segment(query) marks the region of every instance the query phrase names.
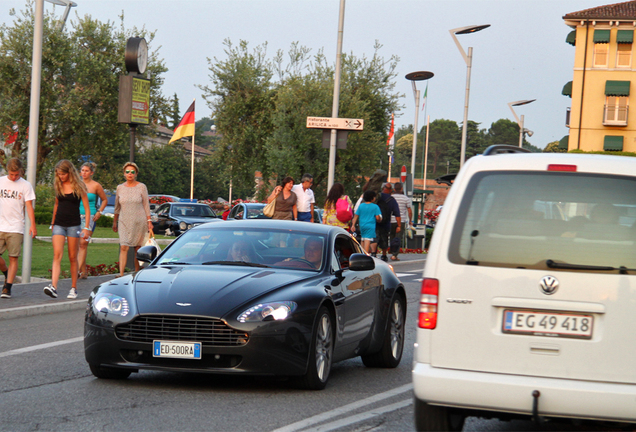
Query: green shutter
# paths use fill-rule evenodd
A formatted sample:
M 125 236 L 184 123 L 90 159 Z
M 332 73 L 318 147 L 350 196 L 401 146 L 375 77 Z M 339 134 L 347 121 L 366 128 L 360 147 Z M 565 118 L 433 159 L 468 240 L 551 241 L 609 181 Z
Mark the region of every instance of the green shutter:
M 568 150 L 569 136 L 570 135 L 567 135 L 563 137 L 559 142 L 558 148 L 561 149 Z
M 604 145 L 603 149 L 606 151 L 622 151 L 623 149 L 623 136 L 605 136 L 604 139 Z
M 630 81 L 615 81 L 610 80 L 606 81 L 605 96 L 629 96 L 630 92 Z
M 609 43 L 610 39 L 610 30 L 594 30 L 593 42 L 596 43 Z
M 572 81 L 571 81 L 567 83 L 566 83 L 563 88 L 562 91 L 562 95 L 572 97 Z
M 566 39 L 566 43 L 571 44 L 569 45 L 575 46 L 576 42 L 576 30 L 572 30 L 567 36 Z
M 617 35 L 617 40 L 616 38 L 617 43 L 625 43 L 629 44 L 633 43 L 633 35 L 634 31 L 632 30 L 618 30 Z

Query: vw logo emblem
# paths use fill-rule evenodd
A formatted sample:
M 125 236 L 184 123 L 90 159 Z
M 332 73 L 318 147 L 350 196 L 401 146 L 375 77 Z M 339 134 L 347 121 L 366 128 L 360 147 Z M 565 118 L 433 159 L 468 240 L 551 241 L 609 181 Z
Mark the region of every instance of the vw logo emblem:
M 549 295 L 554 294 L 557 290 L 559 286 L 559 281 L 555 277 L 551 276 L 544 276 L 540 281 L 539 285 L 541 289 L 544 294 Z

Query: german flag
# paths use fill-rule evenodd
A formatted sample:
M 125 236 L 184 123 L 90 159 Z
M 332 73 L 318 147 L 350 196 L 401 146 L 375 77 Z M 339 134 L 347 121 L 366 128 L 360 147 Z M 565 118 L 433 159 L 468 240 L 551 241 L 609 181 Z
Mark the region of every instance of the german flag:
M 175 129 L 172 137 L 169 143 L 188 136 L 194 136 L 195 130 L 195 101 L 193 101 L 191 105 L 188 109 L 178 125 Z

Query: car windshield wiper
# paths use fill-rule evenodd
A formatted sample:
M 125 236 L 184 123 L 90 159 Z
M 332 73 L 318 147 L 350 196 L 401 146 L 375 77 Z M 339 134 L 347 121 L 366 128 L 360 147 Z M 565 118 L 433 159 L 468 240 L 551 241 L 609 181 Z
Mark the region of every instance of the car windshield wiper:
M 255 267 L 270 268 L 270 266 L 262 264 L 240 261 L 208 261 L 210 262 L 205 262 L 201 264 L 204 265 L 225 265 L 244 266 Z
M 193 263 L 183 262 L 170 262 L 166 261 L 159 264 L 160 265 L 190 265 Z
M 620 274 L 627 274 L 628 271 L 636 271 L 635 269 L 628 268 L 624 266 L 617 267 L 607 266 L 585 265 L 556 262 L 549 258 L 546 262 L 547 267 L 552 268 L 562 269 L 579 270 L 602 271 L 614 271 L 618 270 Z

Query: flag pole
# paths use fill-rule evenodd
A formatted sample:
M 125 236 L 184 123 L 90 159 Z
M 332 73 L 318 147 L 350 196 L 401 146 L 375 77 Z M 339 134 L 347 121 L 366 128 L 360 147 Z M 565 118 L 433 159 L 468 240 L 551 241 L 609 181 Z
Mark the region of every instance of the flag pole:
M 192 137 L 192 141 L 191 162 L 191 185 L 190 198 L 192 201 L 193 197 L 194 174 L 194 164 L 195 160 L 194 156 L 195 140 L 196 127 L 196 123 L 195 121 L 195 126 Z M 193 99 L 193 105 L 194 103 L 196 99 L 197 98 Z

